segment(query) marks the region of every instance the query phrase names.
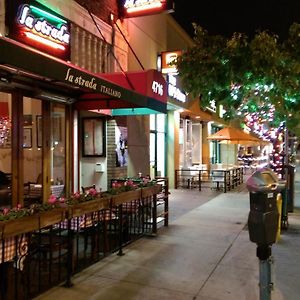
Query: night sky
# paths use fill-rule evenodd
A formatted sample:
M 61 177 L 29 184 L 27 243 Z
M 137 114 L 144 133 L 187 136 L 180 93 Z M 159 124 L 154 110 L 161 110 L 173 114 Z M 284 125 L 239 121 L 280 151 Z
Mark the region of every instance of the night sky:
M 206 29 L 211 34 L 220 34 L 230 37 L 235 32 L 240 32 L 245 33 L 251 38 L 257 30 L 267 30 L 278 35 L 282 39 L 286 38 L 290 26 L 293 22 L 300 23 L 300 0 L 263 0 L 259 1 L 255 0 L 241 1 L 239 5 L 236 5 L 236 1 L 229 0 L 225 1 L 213 0 L 187 1 L 189 0 L 174 0 L 175 4 L 175 12 L 172 14 L 175 18 L 190 35 L 193 36 L 193 29 L 191 23 L 194 22 Z

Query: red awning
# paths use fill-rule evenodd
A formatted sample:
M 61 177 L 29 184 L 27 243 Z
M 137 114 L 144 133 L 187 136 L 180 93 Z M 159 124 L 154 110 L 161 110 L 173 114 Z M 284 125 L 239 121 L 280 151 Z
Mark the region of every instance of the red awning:
M 167 101 L 167 85 L 165 80 L 161 73 L 154 69 L 150 69 L 145 71 L 117 73 L 102 73 L 97 75 L 102 78 L 124 88 L 145 96 L 146 104 L 136 102 L 132 99 L 128 101 L 115 98 L 113 99 L 98 93 L 85 93 L 76 104 L 77 109 L 96 109 L 100 108 L 104 109 L 129 108 L 147 107 L 156 110 L 161 111 L 161 107 L 166 107 Z
M 126 81 L 126 77 L 123 73 L 107 74 L 96 74 L 80 68 L 72 64 L 50 56 L 33 49 L 20 43 L 4 37 L 0 37 L 0 74 L 2 68 L 4 72 L 3 76 L 8 78 L 7 82 L 14 82 L 16 86 L 25 86 L 32 89 L 37 92 L 37 97 L 47 97 L 43 93 L 44 89 L 52 91 L 54 100 L 56 92 L 61 92 L 66 99 L 73 98 L 78 109 L 101 109 L 124 108 L 148 108 L 162 113 L 166 113 L 167 107 L 167 95 L 166 82 L 160 73 L 154 70 L 134 73 L 128 73 L 128 78 L 131 78 L 132 86 Z M 32 80 L 31 84 L 28 80 Z

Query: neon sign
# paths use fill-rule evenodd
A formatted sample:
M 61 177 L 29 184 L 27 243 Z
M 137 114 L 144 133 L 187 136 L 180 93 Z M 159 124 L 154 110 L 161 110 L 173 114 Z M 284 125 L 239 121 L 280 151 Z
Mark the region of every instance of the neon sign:
M 126 0 L 124 6 L 127 10 L 128 13 L 140 11 L 143 11 L 156 8 L 161 8 L 162 6 L 162 1 L 158 0 L 143 0 L 145 1 L 137 0 Z
M 46 20 L 42 17 L 35 17 L 31 14 L 34 10 L 39 11 L 43 13 L 43 11 L 33 6 L 23 5 L 20 10 L 20 13 L 17 19 L 17 22 L 25 27 L 25 29 L 31 33 L 30 35 L 24 34 L 30 37 L 35 35 L 39 35 L 40 37 L 39 41 L 43 43 L 43 39 L 46 39 L 47 43 L 46 44 L 55 48 L 65 50 L 64 44 L 69 45 L 70 41 L 70 34 L 66 25 L 66 21 L 59 19 L 63 22 L 57 25 L 53 25 Z M 49 37 L 54 41 L 51 43 L 49 43 Z M 59 46 L 55 46 L 55 44 L 59 44 Z M 47 16 L 46 12 L 44 16 Z
M 30 2 L 30 4 L 21 4 L 15 7 L 10 13 L 15 15 L 14 21 L 9 24 L 11 24 L 9 36 L 21 42 L 57 57 L 69 60 L 70 54 L 70 37 L 69 22 L 59 15 L 42 5 L 36 2 Z
M 155 14 L 160 13 L 164 11 L 172 11 L 173 3 L 173 1 L 163 0 L 125 0 L 123 5 L 124 11 L 123 13 L 124 17 L 133 17 L 146 15 L 151 14 Z

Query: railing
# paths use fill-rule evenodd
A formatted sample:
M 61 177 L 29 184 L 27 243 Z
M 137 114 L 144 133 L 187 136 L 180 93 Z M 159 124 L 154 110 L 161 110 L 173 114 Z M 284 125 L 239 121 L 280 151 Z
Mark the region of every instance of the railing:
M 72 276 L 78 272 L 112 253 L 123 255 L 123 247 L 141 237 L 148 234 L 152 235 L 157 233 L 157 221 L 158 217 L 157 208 L 158 196 L 165 201 L 165 210 L 168 205 L 168 194 L 161 184 L 157 185 L 126 192 L 109 197 L 92 200 L 13 220 L 0 222 L 0 299 L 30 299 L 52 287 L 64 282 L 69 288 L 72 284 Z M 165 211 L 164 216 L 168 216 Z M 169 222 L 165 222 L 166 227 Z
M 208 170 L 195 169 L 178 169 L 180 170 L 175 170 L 175 189 L 182 187 L 183 188 L 198 188 L 200 192 L 204 187 L 211 187 L 210 182 L 211 178 L 210 173 Z
M 233 166 L 229 167 L 211 168 L 210 170 L 192 169 L 185 169 L 175 170 L 175 189 L 180 188 L 198 188 L 200 192 L 202 189 L 206 187 L 217 190 L 221 190 L 225 192 L 233 189 L 239 185 L 243 183 L 243 167 L 239 166 Z

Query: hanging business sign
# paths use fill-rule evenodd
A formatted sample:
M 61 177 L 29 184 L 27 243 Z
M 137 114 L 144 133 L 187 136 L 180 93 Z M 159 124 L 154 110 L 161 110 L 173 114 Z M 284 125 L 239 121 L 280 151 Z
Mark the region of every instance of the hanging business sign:
M 168 96 L 175 99 L 176 100 L 185 103 L 187 99 L 187 97 L 185 93 L 177 86 L 177 80 L 176 76 L 172 75 L 173 74 L 169 74 L 167 75 L 168 91 Z
M 180 50 L 176 50 L 178 51 L 170 51 L 162 52 L 161 55 L 161 72 L 164 74 L 172 73 L 176 73 L 178 72 L 176 64 L 178 57 L 182 55 L 182 51 Z
M 174 11 L 173 6 L 173 1 L 167 0 L 122 0 L 121 3 L 121 17 L 126 18 L 142 16 L 154 14 L 158 14 L 164 12 L 170 12 Z
M 13 39 L 59 58 L 66 60 L 69 60 L 70 56 L 70 25 L 67 20 L 53 11 L 37 2 L 33 1 L 29 1 L 25 2 L 17 1 L 11 4 L 9 0 L 7 4 L 8 11 L 9 35 Z

